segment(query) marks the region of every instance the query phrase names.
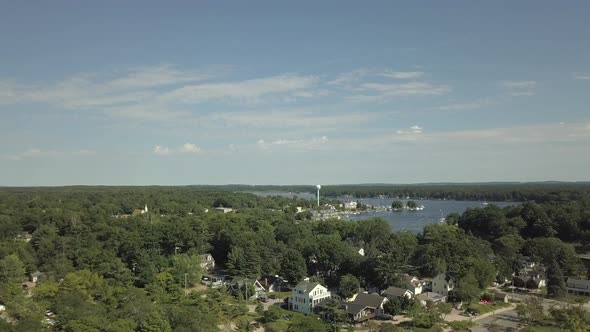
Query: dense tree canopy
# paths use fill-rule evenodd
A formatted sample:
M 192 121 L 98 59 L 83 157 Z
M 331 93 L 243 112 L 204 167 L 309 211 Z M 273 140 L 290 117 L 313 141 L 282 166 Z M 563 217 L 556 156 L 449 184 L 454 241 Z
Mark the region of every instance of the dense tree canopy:
M 377 218 L 355 221 L 330 219 L 320 221 L 297 217 L 297 208 L 313 208 L 313 201 L 281 197 L 265 197 L 201 187 L 132 187 L 5 188 L 0 191 L 0 301 L 13 321 L 7 329 L 32 331 L 43 330 L 45 319 L 53 319 L 56 327 L 64 331 L 210 331 L 231 320 L 240 321 L 247 310 L 243 301 L 224 290 L 196 290 L 203 272 L 199 255 L 209 252 L 226 275 L 253 278 L 263 275 L 282 275 L 292 286 L 307 276 L 315 276 L 347 297 L 360 287 L 384 288 L 403 285 L 403 273 L 431 278 L 440 272 L 455 271 L 460 281 L 454 295 L 467 301 L 476 299 L 495 278 L 511 276 L 525 256 L 547 265 L 551 294 L 562 293 L 564 277 L 585 275 L 586 271 L 578 258 L 574 245 L 586 244 L 590 239 L 590 200 L 584 193 L 585 187 L 574 186 L 562 192 L 521 188 L 517 193 L 508 193 L 504 188 L 491 193 L 480 188 L 467 186 L 463 194 L 438 187 L 397 188 L 384 194 L 399 193 L 399 197 L 489 198 L 544 197 L 541 204 L 530 202 L 506 208 L 490 205 L 453 216 L 451 223 L 427 225 L 419 235 L 406 231 L 394 231 L 385 220 Z M 327 328 L 319 319 L 312 317 L 290 321 L 289 328 L 294 331 L 311 328 Z M 42 273 L 30 298 L 20 285 L 35 270 Z M 437 316 L 422 315 L 424 326 L 438 320 Z M 216 206 L 232 207 L 233 213 L 213 212 Z M 270 321 L 281 316 L 274 311 L 261 314 Z M 132 212 L 147 205 L 150 212 L 133 216 Z M 368 195 L 365 187 L 357 190 Z M 53 317 L 46 317 L 46 311 L 53 313 Z M 523 317 L 536 318 L 527 312 Z

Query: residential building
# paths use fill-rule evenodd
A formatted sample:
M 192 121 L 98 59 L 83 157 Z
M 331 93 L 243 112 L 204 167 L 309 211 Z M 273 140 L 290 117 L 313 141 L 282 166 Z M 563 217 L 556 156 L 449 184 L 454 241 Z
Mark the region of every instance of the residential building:
M 146 213 L 148 213 L 148 208 L 147 203 L 144 208 L 145 209 L 134 209 L 133 213 L 132 211 L 132 216 L 138 216 L 142 215 Z
M 359 304 L 350 303 L 344 305 L 346 311 L 347 317 L 355 323 L 359 323 L 369 319 L 376 318 L 376 308 L 370 306 Z
M 264 288 L 267 293 L 274 292 L 279 292 L 288 290 L 288 282 L 282 278 L 277 275 L 269 275 L 265 276 L 262 276 L 256 280 L 264 287 Z
M 456 273 L 448 272 L 446 273 L 439 273 L 432 281 L 432 292 L 437 293 L 446 297 L 450 291 L 457 287 L 457 278 L 455 274 Z
M 355 249 L 360 256 L 365 256 L 365 253 L 364 248 L 360 247 L 361 248 L 355 248 Z
M 410 290 L 403 288 L 394 287 L 390 287 L 383 291 L 382 295 L 386 297 L 388 300 L 392 300 L 396 298 L 407 297 L 405 298 L 412 299 L 414 295 Z
M 447 298 L 447 296 L 446 295 L 442 295 L 438 293 L 432 292 L 425 292 L 416 296 L 416 300 L 419 302 L 424 306 L 426 306 L 428 302 L 437 303 L 442 303 L 446 302 Z
M 253 294 L 248 293 L 247 296 L 248 299 L 253 299 L 265 297 L 266 293 L 264 287 L 260 284 L 256 278 L 237 277 L 233 277 L 227 284 L 230 291 L 234 294 L 244 287 L 245 285 L 249 285 L 253 287 Z
M 590 296 L 590 280 L 573 278 L 572 277 L 568 277 L 566 284 L 566 288 L 568 293 L 576 295 L 581 295 Z
M 208 271 L 213 270 L 215 267 L 215 261 L 211 254 L 206 253 L 208 254 L 199 255 L 200 259 L 200 266 L 202 270 Z
M 41 272 L 37 271 L 35 271 L 29 275 L 29 281 L 33 283 L 37 283 L 37 282 L 39 278 L 42 274 Z
M 344 202 L 344 209 L 347 210 L 356 210 L 357 208 L 357 202 L 355 201 L 346 201 L 348 202 Z
M 331 292 L 327 288 L 316 282 L 312 282 L 305 280 L 296 285 L 293 289 L 293 293 L 288 300 L 288 309 L 306 314 L 313 313 L 315 307 L 323 300 L 331 297 Z
M 402 277 L 403 285 L 409 289 L 413 294 L 415 296 L 422 293 L 425 289 L 428 283 L 424 280 L 418 279 L 417 277 L 411 276 L 408 274 L 404 274 Z
M 233 208 L 221 207 L 218 207 L 214 208 L 215 213 L 216 212 L 223 213 L 225 214 L 226 213 L 230 213 L 234 211 Z
M 521 288 L 538 289 L 546 286 L 545 267 L 542 265 L 528 260 L 522 262 L 521 269 L 517 273 L 513 274 L 513 282 L 514 286 Z
M 354 316 L 360 314 L 360 316 L 365 317 L 371 314 L 375 317 L 381 317 L 385 316 L 383 305 L 388 302 L 388 299 L 375 293 L 371 294 L 365 293 L 359 293 L 351 304 L 353 305 L 347 307 L 347 313 L 351 307 L 355 313 L 349 312 Z

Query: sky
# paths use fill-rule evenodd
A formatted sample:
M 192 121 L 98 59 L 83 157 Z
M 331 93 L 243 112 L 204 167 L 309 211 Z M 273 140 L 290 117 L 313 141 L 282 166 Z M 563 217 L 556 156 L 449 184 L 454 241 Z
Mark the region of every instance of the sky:
M 107 185 L 272 184 L 316 184 L 518 181 L 588 181 L 590 165 L 590 1 L 226 1 L 55 1 L 2 1 L 0 17 L 0 186 Z

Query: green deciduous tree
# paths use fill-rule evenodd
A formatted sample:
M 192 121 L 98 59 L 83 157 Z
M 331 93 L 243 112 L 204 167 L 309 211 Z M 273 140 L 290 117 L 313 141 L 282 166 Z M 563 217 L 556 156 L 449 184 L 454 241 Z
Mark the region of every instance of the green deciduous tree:
M 305 260 L 299 251 L 292 249 L 288 249 L 283 258 L 281 265 L 280 272 L 281 276 L 285 278 L 291 285 L 295 285 L 303 279 L 307 274 L 307 268 L 305 262 Z
M 359 291 L 360 284 L 358 279 L 354 276 L 350 274 L 345 274 L 340 279 L 338 290 L 339 295 L 346 299 L 351 297 Z
M 516 305 L 515 310 L 519 318 L 523 320 L 527 325 L 535 325 L 540 323 L 545 317 L 542 304 L 542 299 L 535 297 L 530 297 L 523 302 Z
M 23 278 L 24 280 L 25 268 L 23 264 L 17 255 L 13 254 L 7 256 L 0 260 L 0 282 L 15 282 L 22 281 Z

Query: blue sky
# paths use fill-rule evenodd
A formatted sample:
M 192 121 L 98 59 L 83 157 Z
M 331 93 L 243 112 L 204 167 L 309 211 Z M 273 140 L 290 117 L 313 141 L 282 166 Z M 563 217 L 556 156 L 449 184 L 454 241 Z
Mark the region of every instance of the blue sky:
M 16 1 L 2 3 L 0 22 L 0 185 L 142 184 L 323 184 L 379 182 L 392 183 L 500 181 L 590 180 L 590 42 L 590 4 L 586 1 L 496 1 L 483 3 L 470 1 L 397 1 L 197 2 L 105 1 L 95 2 L 55 1 L 40 3 Z

